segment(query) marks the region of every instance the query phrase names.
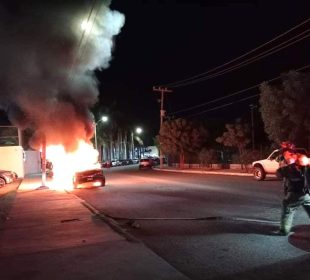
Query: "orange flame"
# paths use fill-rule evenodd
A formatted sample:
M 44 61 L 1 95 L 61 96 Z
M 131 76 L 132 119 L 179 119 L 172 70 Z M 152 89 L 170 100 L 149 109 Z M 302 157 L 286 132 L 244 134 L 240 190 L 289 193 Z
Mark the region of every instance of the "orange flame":
M 308 157 L 305 155 L 298 153 L 297 153 L 290 151 L 285 151 L 284 154 L 283 153 L 285 159 L 288 164 L 292 164 L 295 163 L 300 166 L 305 166 L 309 165 L 310 161 Z
M 47 146 L 46 151 L 46 158 L 53 163 L 53 179 L 50 188 L 59 190 L 64 189 L 70 190 L 73 189 L 72 179 L 75 172 L 91 169 L 100 168 L 100 164 L 98 162 L 98 151 L 90 144 L 82 140 L 80 140 L 78 144 L 78 148 L 73 152 L 66 152 L 64 146 L 60 145 L 53 145 Z

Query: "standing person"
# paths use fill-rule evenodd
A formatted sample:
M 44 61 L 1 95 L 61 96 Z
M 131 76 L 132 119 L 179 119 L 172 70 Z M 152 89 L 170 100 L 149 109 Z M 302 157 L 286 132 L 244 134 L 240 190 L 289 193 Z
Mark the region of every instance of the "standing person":
M 277 172 L 284 178 L 283 187 L 284 185 L 284 194 L 285 196 L 282 202 L 281 217 L 280 230 L 276 233 L 279 235 L 288 235 L 290 232 L 292 227 L 293 219 L 295 212 L 299 206 L 303 206 L 310 219 L 310 186 L 309 188 L 310 180 L 309 159 L 305 155 L 299 154 L 288 154 L 284 155 L 285 161 L 289 163 L 279 168 Z
M 281 154 L 279 160 L 280 160 L 280 164 L 284 165 L 292 163 L 296 160 L 296 157 L 294 161 L 294 155 L 296 155 L 295 150 L 295 145 L 292 143 L 288 141 L 285 141 L 281 143 L 281 147 L 280 152 Z

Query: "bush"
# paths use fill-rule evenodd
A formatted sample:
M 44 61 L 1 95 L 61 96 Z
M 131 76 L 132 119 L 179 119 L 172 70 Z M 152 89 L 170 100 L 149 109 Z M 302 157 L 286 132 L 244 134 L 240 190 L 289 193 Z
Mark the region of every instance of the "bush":
M 217 161 L 217 154 L 216 150 L 212 149 L 208 149 L 204 148 L 199 152 L 198 157 L 201 164 L 204 165 L 211 166 L 212 168 L 212 163 L 216 163 Z

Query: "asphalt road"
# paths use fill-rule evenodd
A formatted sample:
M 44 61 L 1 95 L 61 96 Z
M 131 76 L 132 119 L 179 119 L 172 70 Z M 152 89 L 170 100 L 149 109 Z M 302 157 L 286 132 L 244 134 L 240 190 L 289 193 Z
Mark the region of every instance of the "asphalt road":
M 289 277 L 296 279 L 304 279 L 310 276 L 310 232 L 309 219 L 301 208 L 296 212 L 294 233 L 288 237 L 275 236 L 272 232 L 278 228 L 278 224 L 282 194 L 281 182 L 273 179 L 262 182 L 255 181 L 250 177 L 190 174 L 175 173 L 146 170 L 139 171 L 137 167 L 110 168 L 106 172 L 107 186 L 103 188 L 80 190 L 75 190 L 74 193 L 92 205 L 101 212 L 115 218 L 128 232 L 142 241 L 152 250 L 185 275 L 192 279 L 281 279 Z

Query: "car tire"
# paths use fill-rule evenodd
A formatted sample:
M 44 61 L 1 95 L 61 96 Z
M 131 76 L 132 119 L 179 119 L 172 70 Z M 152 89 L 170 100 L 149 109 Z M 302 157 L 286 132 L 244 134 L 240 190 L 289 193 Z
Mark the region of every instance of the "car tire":
M 0 178 L 0 188 L 5 186 L 6 182 L 3 178 Z
M 255 180 L 260 181 L 264 180 L 266 176 L 266 172 L 264 170 L 262 166 L 255 166 L 254 169 L 253 173 L 254 177 Z

